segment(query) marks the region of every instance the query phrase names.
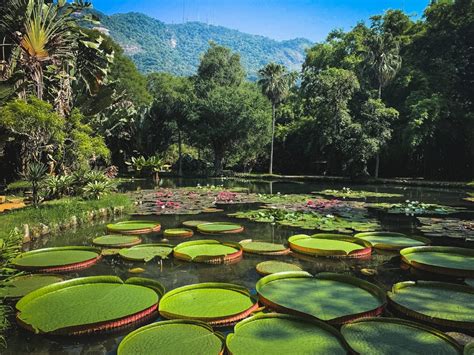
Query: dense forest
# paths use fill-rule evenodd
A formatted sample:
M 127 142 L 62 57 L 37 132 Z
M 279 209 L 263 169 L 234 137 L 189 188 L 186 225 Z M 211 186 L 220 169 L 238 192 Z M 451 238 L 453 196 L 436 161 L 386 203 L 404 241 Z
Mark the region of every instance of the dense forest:
M 140 71 L 144 73 L 159 72 L 166 72 L 176 75 L 184 76 L 195 75 L 199 63 L 200 57 L 209 47 L 209 41 L 214 41 L 239 53 L 249 79 L 255 80 L 258 70 L 267 63 L 272 61 L 290 68 L 300 70 L 305 57 L 305 49 L 311 46 L 311 41 L 304 39 L 296 39 L 285 41 L 276 41 L 266 37 L 248 34 L 220 26 L 210 25 L 199 22 L 188 22 L 181 24 L 167 24 L 140 13 L 117 14 L 109 16 L 96 12 L 100 20 L 100 29 L 110 34 L 112 38 L 124 48 L 126 54 L 132 58 Z
M 199 57 L 200 47 L 186 53 L 197 66 L 197 73 L 188 77 L 164 73 L 142 74 L 121 46 L 96 28 L 101 26 L 85 3 L 41 0 L 9 0 L 0 5 L 0 35 L 3 39 L 0 61 L 0 160 L 2 181 L 17 179 L 33 163 L 46 165 L 51 173 L 68 175 L 81 169 L 103 168 L 114 164 L 123 173 L 132 165 L 171 165 L 174 172 L 181 175 L 223 174 L 226 170 L 264 172 L 283 173 L 342 175 L 358 178 L 370 176 L 392 177 L 408 176 L 435 179 L 467 180 L 474 177 L 474 123 L 473 108 L 474 4 L 471 0 L 435 1 L 429 5 L 421 19 L 414 20 L 399 10 L 392 10 L 372 17 L 368 24 L 359 23 L 349 32 L 333 30 L 324 41 L 308 49 L 301 73 L 277 63 L 281 58 L 269 56 L 268 63 L 261 63 L 255 81 L 248 81 L 241 54 L 228 48 L 228 43 L 210 42 L 205 53 Z M 150 60 L 161 61 L 167 53 L 156 49 Z

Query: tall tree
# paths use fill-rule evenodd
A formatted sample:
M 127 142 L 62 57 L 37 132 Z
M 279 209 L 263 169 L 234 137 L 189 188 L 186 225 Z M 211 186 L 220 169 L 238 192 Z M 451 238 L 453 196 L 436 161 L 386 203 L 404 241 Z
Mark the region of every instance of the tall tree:
M 288 95 L 293 84 L 296 78 L 293 73 L 289 73 L 283 65 L 272 63 L 270 63 L 258 71 L 259 77 L 258 82 L 262 89 L 263 94 L 267 96 L 272 105 L 272 118 L 271 139 L 270 156 L 269 173 L 272 175 L 273 171 L 274 139 L 275 133 L 276 109 L 277 105 L 281 103 Z
M 377 86 L 378 99 L 382 100 L 382 89 L 395 77 L 401 66 L 402 62 L 402 58 L 400 54 L 400 48 L 398 40 L 394 38 L 392 34 L 384 31 L 384 28 L 379 21 L 375 20 L 370 32 L 365 39 L 364 43 L 365 47 L 364 54 L 366 65 L 376 80 Z M 376 153 L 375 178 L 378 178 L 379 174 L 380 156 L 380 150 Z

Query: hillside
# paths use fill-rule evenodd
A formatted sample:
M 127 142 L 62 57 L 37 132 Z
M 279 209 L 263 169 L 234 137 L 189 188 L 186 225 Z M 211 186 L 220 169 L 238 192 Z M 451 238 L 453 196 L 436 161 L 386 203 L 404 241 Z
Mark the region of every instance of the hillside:
M 248 34 L 220 26 L 215 26 L 197 22 L 189 22 L 182 24 L 167 24 L 140 13 L 128 13 L 107 16 L 100 13 L 101 27 L 110 34 L 112 38 L 120 44 L 142 72 L 168 72 L 178 75 L 190 75 L 194 74 L 199 63 L 200 56 L 208 47 L 209 40 L 225 46 L 241 54 L 242 61 L 250 78 L 255 78 L 257 70 L 269 62 L 274 61 L 285 65 L 291 69 L 299 69 L 305 57 L 305 49 L 312 44 L 309 40 L 299 38 L 286 41 L 276 41 L 266 37 Z

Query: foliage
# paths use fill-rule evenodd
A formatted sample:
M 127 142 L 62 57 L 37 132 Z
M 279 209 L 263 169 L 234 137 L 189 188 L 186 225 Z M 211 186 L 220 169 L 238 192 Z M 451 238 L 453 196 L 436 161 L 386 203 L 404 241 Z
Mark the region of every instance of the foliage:
M 419 217 L 417 218 L 421 225 L 417 228 L 421 231 L 427 236 L 432 237 L 440 237 L 457 238 L 464 239 L 468 241 L 474 240 L 474 222 L 469 220 L 464 220 L 452 218 L 439 218 Z
M 169 164 L 165 163 L 164 159 L 157 156 L 153 156 L 146 159 L 143 155 L 138 157 L 132 157 L 130 162 L 126 162 L 126 164 L 132 167 L 135 172 L 139 173 L 144 172 L 142 173 L 148 174 L 152 172 L 158 172 L 169 169 Z
M 356 191 L 346 187 L 343 187 L 341 190 L 329 189 L 321 191 L 316 191 L 312 193 L 331 196 L 345 199 L 346 198 L 360 199 L 373 198 L 387 198 L 402 197 L 402 194 L 367 191 L 360 190 Z
M 74 181 L 74 177 L 70 175 L 59 175 L 55 176 L 48 176 L 44 182 L 44 186 L 47 190 L 48 197 L 55 198 L 61 198 L 66 195 L 69 195 L 72 191 Z
M 40 194 L 39 196 L 41 182 L 45 179 L 47 170 L 47 168 L 43 163 L 30 163 L 26 169 L 24 174 L 24 178 L 31 183 L 32 191 L 32 200 L 34 207 L 38 207 L 40 200 Z
M 447 206 L 436 204 L 423 203 L 418 201 L 413 201 L 407 200 L 402 203 L 371 203 L 367 206 L 370 208 L 379 209 L 392 214 L 404 214 L 408 216 L 423 215 L 431 215 L 429 214 L 438 215 L 443 215 L 447 214 L 456 213 L 464 208 L 457 207 Z
M 83 190 L 83 196 L 88 199 L 94 199 L 98 200 L 111 193 L 115 188 L 115 184 L 111 181 L 96 181 L 92 182 L 88 182 L 84 187 Z

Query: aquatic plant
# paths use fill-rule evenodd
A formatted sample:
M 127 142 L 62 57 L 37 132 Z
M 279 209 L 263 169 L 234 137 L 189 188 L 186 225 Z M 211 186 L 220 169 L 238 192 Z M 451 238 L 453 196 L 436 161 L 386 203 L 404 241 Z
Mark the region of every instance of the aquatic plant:
M 408 216 L 422 215 L 431 214 L 435 215 L 439 214 L 441 215 L 454 213 L 464 210 L 460 207 L 454 207 L 435 204 L 423 203 L 418 201 L 414 201 L 406 200 L 405 202 L 393 204 L 389 203 L 369 203 L 367 207 L 382 210 L 387 213 L 394 214 L 404 214 Z
M 288 240 L 291 249 L 296 252 L 316 256 L 360 258 L 368 257 L 371 255 L 372 249 L 368 242 L 350 236 L 337 234 L 325 234 L 323 233 L 310 236 L 302 234 L 291 236 Z
M 239 261 L 242 257 L 242 248 L 239 244 L 230 242 L 224 243 L 214 240 L 198 240 L 194 241 L 184 242 L 177 245 L 173 250 L 174 257 L 182 260 L 212 264 L 233 263 Z
M 158 243 L 160 244 L 147 244 L 139 245 L 129 248 L 120 250 L 119 255 L 126 260 L 148 262 L 156 258 L 165 259 L 173 252 L 173 245 Z
M 460 239 L 464 239 L 468 241 L 474 240 L 474 221 L 470 220 L 436 218 L 420 217 L 417 218 L 421 225 L 417 228 L 420 230 L 427 236 L 434 237 L 446 237 Z
M 394 250 L 399 250 L 408 247 L 421 246 L 428 245 L 432 242 L 427 238 L 416 236 L 410 236 L 400 233 L 381 231 L 377 232 L 371 232 L 359 233 L 355 234 L 354 238 L 362 239 L 368 242 L 372 247 L 377 249 Z
M 393 193 L 375 192 L 373 191 L 353 190 L 347 187 L 343 187 L 341 190 L 331 189 L 320 191 L 315 191 L 311 193 L 316 194 L 331 196 L 346 199 L 346 198 L 351 199 L 356 199 L 379 198 L 389 198 L 402 197 L 402 194 Z
M 304 271 L 298 265 L 285 262 L 270 260 L 269 261 L 265 261 L 261 262 L 256 265 L 256 270 L 259 274 L 264 275 L 268 275 L 280 272 L 299 271 Z

